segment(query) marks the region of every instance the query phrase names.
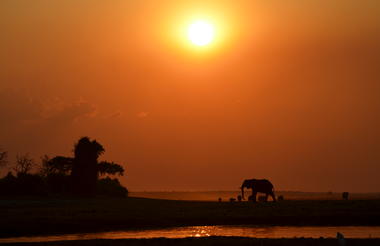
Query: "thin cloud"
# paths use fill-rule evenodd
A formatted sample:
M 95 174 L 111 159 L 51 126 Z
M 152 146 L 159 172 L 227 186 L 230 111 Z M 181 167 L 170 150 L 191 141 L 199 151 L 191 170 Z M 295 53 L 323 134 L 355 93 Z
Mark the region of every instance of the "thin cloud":
M 149 116 L 149 112 L 142 111 L 142 112 L 137 113 L 137 117 L 140 118 L 145 118 Z

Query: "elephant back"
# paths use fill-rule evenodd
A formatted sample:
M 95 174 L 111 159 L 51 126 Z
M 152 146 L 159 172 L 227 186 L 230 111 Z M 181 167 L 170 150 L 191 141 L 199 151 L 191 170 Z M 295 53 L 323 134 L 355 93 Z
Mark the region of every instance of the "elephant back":
M 255 179 L 253 183 L 253 189 L 258 192 L 269 193 L 273 191 L 273 185 L 269 180 L 265 179 Z

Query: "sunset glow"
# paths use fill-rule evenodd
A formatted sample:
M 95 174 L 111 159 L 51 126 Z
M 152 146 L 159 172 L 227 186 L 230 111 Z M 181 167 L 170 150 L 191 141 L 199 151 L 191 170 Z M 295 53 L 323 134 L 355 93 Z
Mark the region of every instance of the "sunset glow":
M 380 245 L 380 68 L 380 0 L 334 0 L 330 1 L 312 0 L 274 1 L 226 0 L 155 0 L 131 1 L 83 0 L 79 1 L 57 0 L 0 0 L 0 199 L 0 244 L 43 245 L 129 245 L 142 246 L 175 244 L 192 246 L 209 245 L 335 245 Z
M 190 41 L 194 44 L 198 46 L 204 46 L 209 44 L 213 41 L 215 32 L 214 30 L 214 26 L 211 24 L 205 21 L 196 21 L 189 26 L 188 33 L 188 37 Z
M 0 41 L 0 153 L 8 154 L 7 166 L 0 169 L 0 179 L 15 168 L 17 153 L 40 164 L 40 156 L 61 156 L 73 158 L 73 144 L 85 136 L 102 144 L 107 150 L 98 163 L 108 160 L 124 167 L 126 175 L 120 178 L 120 183 L 131 191 L 176 191 L 233 190 L 240 186 L 243 179 L 269 179 L 277 190 L 317 191 L 378 192 L 380 161 L 379 143 L 380 139 L 380 82 L 380 6 L 376 0 L 350 1 L 345 0 L 323 1 L 316 0 L 272 1 L 192 1 L 147 0 L 141 1 L 72 1 L 19 0 L 15 1 L 0 1 L 0 23 L 2 34 Z M 236 198 L 237 194 L 230 194 L 222 199 Z M 36 165 L 32 173 L 39 171 Z M 216 201 L 220 195 L 211 198 Z

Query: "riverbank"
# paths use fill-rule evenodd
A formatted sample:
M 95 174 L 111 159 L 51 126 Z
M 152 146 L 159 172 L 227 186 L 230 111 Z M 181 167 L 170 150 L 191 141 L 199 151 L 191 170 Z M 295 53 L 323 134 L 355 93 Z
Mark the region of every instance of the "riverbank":
M 305 238 L 283 239 L 259 239 L 253 238 L 231 237 L 208 237 L 206 238 L 195 238 L 173 239 L 157 238 L 159 239 L 129 239 L 107 240 L 90 240 L 68 241 L 52 242 L 40 243 L 42 242 L 34 243 L 21 243 L 1 244 L 4 246 L 34 246 L 38 245 L 45 246 L 117 246 L 125 245 L 134 246 L 159 246 L 163 245 L 172 246 L 195 246 L 199 245 L 216 246 L 228 246 L 232 245 L 237 246 L 243 245 L 258 246 L 285 246 L 289 245 L 296 246 L 306 245 L 311 246 L 335 246 L 339 244 L 337 239 L 311 239 Z M 380 239 L 346 239 L 346 245 L 355 246 L 363 246 L 361 245 L 371 246 L 380 245 Z
M 232 197 L 236 197 L 241 193 L 236 191 L 156 191 L 146 192 L 148 191 L 140 192 L 130 192 L 130 196 L 135 197 L 158 199 L 178 200 L 197 201 L 217 201 L 219 197 L 224 201 L 228 201 Z M 311 192 L 289 191 L 280 191 L 276 190 L 276 196 L 281 196 L 285 198 L 285 200 L 342 200 L 342 192 Z M 366 193 L 353 193 L 349 192 L 349 200 L 380 200 L 380 192 Z M 247 196 L 251 194 L 249 190 L 245 192 Z
M 70 233 L 91 232 L 134 229 L 140 229 L 201 225 L 236 225 L 240 224 L 267 225 L 294 225 L 298 226 L 311 225 L 333 226 L 354 225 L 380 225 L 380 200 L 319 201 L 283 201 L 275 203 L 270 202 L 253 204 L 248 202 L 237 203 L 221 202 L 203 202 L 164 200 L 137 198 L 112 199 L 108 198 L 97 198 L 95 199 L 24 199 L 0 200 L 0 237 L 5 237 Z

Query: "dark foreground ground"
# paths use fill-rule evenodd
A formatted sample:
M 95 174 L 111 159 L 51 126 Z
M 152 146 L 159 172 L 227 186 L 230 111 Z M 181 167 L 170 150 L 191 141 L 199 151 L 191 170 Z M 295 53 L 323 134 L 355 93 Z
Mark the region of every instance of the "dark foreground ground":
M 98 198 L 96 199 L 24 199 L 0 200 L 0 237 L 70 233 L 105 231 L 131 229 L 141 229 L 197 225 L 236 225 L 240 224 L 271 225 L 380 225 L 380 200 L 320 201 L 313 200 L 307 201 L 289 201 L 261 203 L 254 204 L 246 202 L 238 203 L 230 203 L 181 201 L 135 198 L 114 199 L 106 198 Z
M 213 246 L 231 246 L 229 245 L 238 246 L 242 245 L 261 246 L 317 246 L 321 245 L 326 246 L 333 246 L 342 245 L 335 239 L 259 239 L 251 238 L 229 237 L 210 237 L 208 238 L 195 238 L 173 239 L 133 239 L 111 240 L 98 240 L 76 241 L 57 242 L 37 243 L 26 243 L 4 244 L 4 246 L 8 245 L 17 246 L 15 245 L 24 246 L 35 246 L 39 245 L 44 246 L 106 246 L 120 246 L 124 245 L 133 246 L 159 246 L 163 245 L 174 246 L 196 246 L 200 245 Z M 346 239 L 346 245 L 353 246 L 376 246 L 380 245 L 380 239 Z

